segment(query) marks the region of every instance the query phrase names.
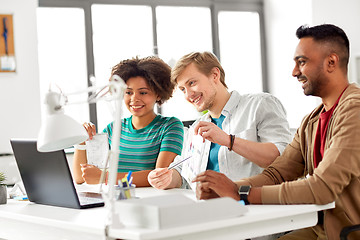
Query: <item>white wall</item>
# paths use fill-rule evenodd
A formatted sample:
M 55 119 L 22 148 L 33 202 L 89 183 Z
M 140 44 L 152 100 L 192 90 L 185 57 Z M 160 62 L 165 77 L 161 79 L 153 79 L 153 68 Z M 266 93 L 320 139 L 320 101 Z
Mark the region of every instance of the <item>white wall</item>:
M 266 31 L 268 66 L 268 75 L 270 92 L 280 99 L 286 109 L 289 123 L 291 128 L 297 128 L 303 117 L 313 109 L 320 101 L 314 97 L 306 97 L 303 93 L 301 85 L 296 78 L 292 77 L 292 72 L 294 65 L 293 56 L 298 40 L 295 34 L 297 28 L 304 24 L 311 24 L 312 20 L 312 11 L 311 0 L 264 0 L 264 10 Z
M 355 0 L 264 0 L 264 7 L 266 30 L 268 61 L 269 72 L 270 92 L 280 99 L 287 111 L 288 115 L 288 119 L 291 127 L 298 127 L 303 117 L 321 102 L 318 97 L 304 96 L 301 86 L 291 75 L 294 65 L 293 56 L 298 40 L 295 35 L 296 29 L 301 25 L 305 24 L 314 25 L 326 23 L 334 24 L 344 29 L 349 38 L 351 55 L 349 67 L 349 78 L 350 82 L 355 81 L 355 72 L 354 56 L 360 56 L 360 34 L 358 24 L 360 21 L 360 1 Z
M 354 60 L 355 56 L 360 56 L 360 33 L 359 29 L 360 17 L 360 0 L 345 0 L 347 1 L 339 0 L 313 0 L 313 7 L 312 16 L 314 24 L 320 24 L 327 23 L 334 24 L 342 28 L 346 33 L 350 41 L 350 53 L 349 74 L 348 74 L 350 82 L 356 82 L 356 73 L 355 64 Z
M 38 0 L 0 0 L 0 13 L 5 14 L 13 14 L 14 36 L 14 43 L 16 62 L 16 73 L 0 73 L 0 110 L 1 114 L 0 119 L 0 153 L 11 153 L 12 151 L 9 141 L 10 138 L 17 137 L 36 137 L 40 126 L 40 100 L 37 44 L 36 21 L 36 8 L 38 4 Z M 0 40 L 3 41 L 2 36 Z

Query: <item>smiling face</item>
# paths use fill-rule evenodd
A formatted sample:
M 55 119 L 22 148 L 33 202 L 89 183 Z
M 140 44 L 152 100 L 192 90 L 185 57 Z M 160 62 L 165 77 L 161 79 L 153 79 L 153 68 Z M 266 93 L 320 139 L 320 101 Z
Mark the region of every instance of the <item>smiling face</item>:
M 177 78 L 177 83 L 178 87 L 184 94 L 185 99 L 189 102 L 200 112 L 207 110 L 211 110 L 214 105 L 214 101 L 217 93 L 215 86 L 214 78 L 214 74 L 211 73 L 207 76 L 199 71 L 195 65 L 196 64 L 190 63 L 184 70 Z
M 294 57 L 295 65 L 292 74 L 295 77 L 297 77 L 298 81 L 302 83 L 302 87 L 305 95 L 309 95 L 322 97 L 322 93 L 325 89 L 328 80 L 326 76 L 326 52 L 321 44 L 317 43 L 310 37 L 305 37 L 300 39 L 300 41 L 296 49 Z
M 157 100 L 158 100 L 158 96 L 150 89 L 143 77 L 133 77 L 126 80 L 127 88 L 124 97 L 124 102 L 128 109 L 134 117 L 143 118 L 148 118 L 146 117 L 152 118 L 156 115 L 154 111 L 154 106 Z

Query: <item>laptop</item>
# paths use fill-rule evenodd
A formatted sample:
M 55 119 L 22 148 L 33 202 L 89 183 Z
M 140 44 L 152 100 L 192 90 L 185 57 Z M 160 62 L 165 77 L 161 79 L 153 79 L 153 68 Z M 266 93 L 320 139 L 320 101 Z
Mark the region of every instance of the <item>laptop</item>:
M 37 152 L 37 142 L 33 139 L 11 139 L 10 141 L 18 167 L 29 201 L 40 204 L 80 209 L 87 208 L 104 206 L 104 202 L 100 193 L 77 193 L 68 164 L 64 150 L 62 150 L 51 152 Z

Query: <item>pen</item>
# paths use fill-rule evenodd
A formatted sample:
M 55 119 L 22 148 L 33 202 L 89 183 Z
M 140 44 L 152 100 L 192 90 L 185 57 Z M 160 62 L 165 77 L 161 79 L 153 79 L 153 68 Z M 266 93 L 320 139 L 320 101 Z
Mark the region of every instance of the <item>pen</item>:
M 28 197 L 26 196 L 16 196 L 12 198 L 15 200 L 20 200 L 21 201 L 28 200 Z
M 127 180 L 129 183 L 131 178 L 132 172 L 132 171 L 129 171 L 127 175 L 126 174 L 127 178 Z
M 4 37 L 5 47 L 5 54 L 8 55 L 8 44 L 7 40 L 8 36 L 7 21 L 7 19 L 5 16 L 3 19 L 3 32 L 2 36 Z
M 183 159 L 176 163 L 171 166 L 168 167 L 168 170 L 170 170 L 177 166 L 181 164 L 185 161 L 191 158 L 193 156 L 189 156 L 189 157 Z

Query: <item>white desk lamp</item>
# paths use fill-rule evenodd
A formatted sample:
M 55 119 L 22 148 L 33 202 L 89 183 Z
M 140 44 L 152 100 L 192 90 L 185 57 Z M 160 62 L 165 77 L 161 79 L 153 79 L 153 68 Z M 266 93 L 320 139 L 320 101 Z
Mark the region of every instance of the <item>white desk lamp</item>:
M 83 142 L 88 139 L 88 135 L 84 127 L 70 117 L 64 114 L 64 110 L 62 105 L 61 100 L 64 96 L 60 93 L 49 91 L 46 95 L 45 99 L 46 109 L 46 117 L 45 121 L 41 126 L 37 142 L 37 147 L 39 152 L 47 152 L 59 150 L 66 148 L 78 143 Z
M 103 197 L 105 202 L 105 206 L 109 208 L 109 216 L 107 227 L 112 223 L 112 214 L 114 213 L 115 189 L 117 174 L 119 150 L 121 131 L 121 113 L 122 101 L 126 84 L 118 75 L 113 75 L 109 84 L 99 87 L 90 87 L 83 91 L 66 94 L 49 91 L 46 96 L 45 100 L 47 116 L 40 129 L 37 142 L 37 147 L 39 152 L 49 152 L 67 148 L 85 141 L 89 137 L 83 126 L 68 116 L 65 115 L 63 108 L 68 103 L 67 96 L 71 95 L 75 95 L 83 93 L 91 93 L 91 94 L 86 101 L 75 103 L 81 103 L 85 102 L 89 103 L 93 103 L 104 99 L 114 101 L 116 105 L 115 118 L 113 126 L 112 145 L 108 155 L 109 165 L 109 174 L 108 179 L 109 189 L 107 193 L 102 192 Z M 101 183 L 105 175 L 102 173 Z M 111 96 L 108 95 L 109 92 Z

